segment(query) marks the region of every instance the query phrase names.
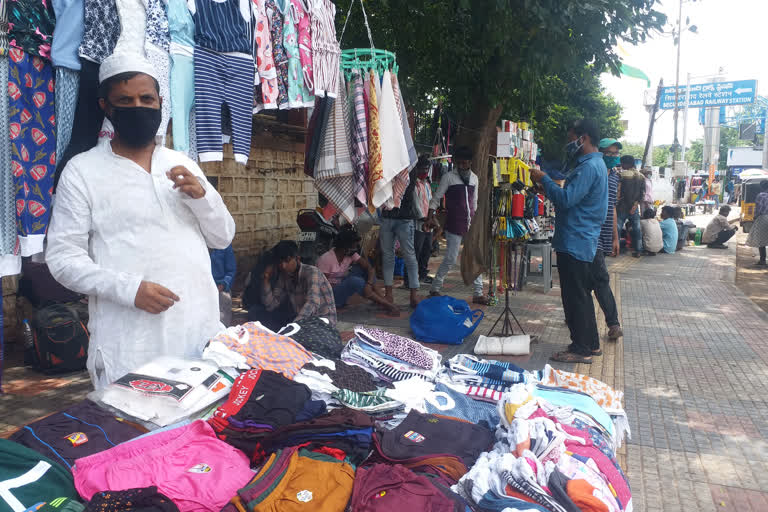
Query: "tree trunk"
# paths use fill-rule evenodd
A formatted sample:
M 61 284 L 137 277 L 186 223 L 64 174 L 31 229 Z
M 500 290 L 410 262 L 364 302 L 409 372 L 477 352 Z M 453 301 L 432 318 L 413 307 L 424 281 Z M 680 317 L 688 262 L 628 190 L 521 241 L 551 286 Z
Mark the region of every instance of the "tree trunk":
M 477 276 L 487 271 L 489 265 L 490 245 L 490 203 L 492 183 L 489 168 L 489 155 L 495 154 L 497 126 L 502 110 L 502 106 L 491 106 L 484 100 L 477 100 L 471 113 L 466 117 L 457 141 L 457 145 L 468 145 L 474 152 L 473 169 L 477 175 L 479 183 L 478 198 L 478 206 L 469 231 L 465 237 L 461 261 L 461 272 L 465 285 L 470 285 Z

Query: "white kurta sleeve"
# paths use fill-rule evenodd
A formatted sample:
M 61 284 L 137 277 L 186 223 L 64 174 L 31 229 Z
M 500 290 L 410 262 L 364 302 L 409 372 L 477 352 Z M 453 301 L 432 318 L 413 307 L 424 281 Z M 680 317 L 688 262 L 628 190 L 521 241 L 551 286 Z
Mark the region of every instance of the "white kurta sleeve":
M 226 249 L 231 243 L 235 234 L 235 223 L 220 195 L 205 177 L 199 166 L 193 164 L 189 170 L 196 175 L 207 192 L 202 198 L 194 199 L 181 192 L 183 201 L 190 209 L 197 219 L 202 233 L 208 247 L 214 249 Z
M 54 278 L 65 287 L 79 293 L 100 297 L 127 307 L 133 307 L 142 276 L 104 268 L 93 261 L 89 251 L 89 239 L 92 223 L 92 209 L 87 190 L 80 175 L 68 166 L 62 176 L 57 188 L 52 217 L 48 233 L 48 243 L 46 251 L 46 261 Z

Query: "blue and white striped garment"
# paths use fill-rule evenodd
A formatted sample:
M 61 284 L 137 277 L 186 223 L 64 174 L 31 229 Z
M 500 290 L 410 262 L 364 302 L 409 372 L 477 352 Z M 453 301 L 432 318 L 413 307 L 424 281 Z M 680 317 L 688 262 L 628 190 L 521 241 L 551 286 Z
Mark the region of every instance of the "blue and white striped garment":
M 250 0 L 194 0 L 194 9 L 193 16 L 195 27 L 195 45 L 220 53 L 237 52 L 251 55 L 252 49 L 252 35 L 250 8 Z
M 613 232 L 614 210 L 617 199 L 617 191 L 620 178 L 619 172 L 615 168 L 608 171 L 608 210 L 605 222 L 603 223 L 598 241 L 598 250 L 610 255 L 613 251 Z
M 223 160 L 222 137 L 222 104 L 226 103 L 229 107 L 232 124 L 232 138 L 235 160 L 245 166 L 250 152 L 255 69 L 252 57 L 221 54 L 197 46 L 194 53 L 194 59 L 196 130 L 199 158 L 201 162 Z

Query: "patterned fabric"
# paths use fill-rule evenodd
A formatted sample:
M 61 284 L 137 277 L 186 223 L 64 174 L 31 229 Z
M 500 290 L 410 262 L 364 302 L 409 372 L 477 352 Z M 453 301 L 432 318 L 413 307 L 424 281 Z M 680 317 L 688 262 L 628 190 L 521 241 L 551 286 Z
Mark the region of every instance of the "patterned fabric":
M 278 81 L 276 72 L 271 38 L 265 0 L 253 0 L 255 20 L 254 41 L 254 51 L 259 79 L 257 86 L 260 90 L 260 94 L 255 94 L 254 101 L 254 113 L 264 109 L 276 109 L 278 105 Z
M 337 99 L 333 100 L 333 107 L 326 126 L 324 139 L 318 154 L 314 175 L 316 187 L 350 223 L 356 219 L 356 212 L 354 199 L 355 179 L 349 142 L 352 136 L 348 112 L 349 105 L 343 88 Z
M 211 339 L 211 344 L 220 343 L 230 350 L 244 357 L 247 365 L 255 369 L 269 370 L 281 374 L 290 379 L 299 372 L 304 365 L 312 359 L 312 355 L 303 347 L 288 337 L 271 332 L 256 322 L 249 322 L 240 326 L 230 328 Z
M 170 33 L 169 20 L 166 9 L 164 0 L 148 0 L 146 30 L 145 42 L 153 45 L 167 52 L 170 50 L 171 37 Z
M 353 409 L 371 413 L 378 413 L 390 411 L 398 409 L 402 407 L 401 403 L 390 398 L 385 395 L 386 389 L 368 392 L 356 392 L 345 389 L 340 389 L 339 391 L 332 393 L 332 397 L 337 400 L 345 406 Z
M 764 247 L 768 246 L 768 214 L 764 214 L 756 217 L 755 220 L 751 227 L 746 243 L 750 247 Z M 764 195 L 768 196 L 768 194 L 760 194 Z
M 306 89 L 303 78 L 299 48 L 298 34 L 296 26 L 298 22 L 296 10 L 290 0 L 282 0 L 286 3 L 283 12 L 283 44 L 287 57 L 287 89 L 288 103 L 279 105 L 281 109 L 290 108 L 299 108 L 312 106 L 315 98 L 309 98 L 305 96 Z
M 407 151 L 408 152 L 409 166 L 396 175 L 392 182 L 393 194 L 393 202 L 395 209 L 401 206 L 402 200 L 410 182 L 410 170 L 417 160 L 416 152 L 407 122 L 404 104 L 400 93 L 399 86 L 396 75 L 390 74 L 393 89 L 397 114 L 402 128 Z
M 10 47 L 20 49 L 31 55 L 50 59 L 50 52 L 55 22 L 55 17 L 52 2 L 44 0 L 8 0 L 7 12 L 9 28 Z
M 339 358 L 344 345 L 337 329 L 324 321 L 320 318 L 316 317 L 313 317 L 289 324 L 284 327 L 278 332 L 282 335 L 292 339 L 303 346 L 308 350 L 326 358 L 337 359 Z
M 768 192 L 761 192 L 757 197 L 755 201 L 755 208 L 754 217 L 756 218 L 763 215 L 768 215 Z
M 55 89 L 55 111 L 57 130 L 57 136 L 56 155 L 63 155 L 70 141 L 78 95 L 79 81 L 79 72 L 67 68 L 57 67 L 55 69 L 56 76 Z
M 275 1 L 276 0 L 264 0 L 267 16 L 269 20 L 269 27 L 271 35 L 272 49 L 273 56 L 277 78 L 278 95 L 277 100 L 277 104 L 281 107 L 288 104 L 288 96 L 287 92 L 288 80 L 288 59 L 283 42 L 283 16 Z
M 8 85 L 12 164 L 16 194 L 17 230 L 20 237 L 22 256 L 29 256 L 43 251 L 43 242 L 50 217 L 51 198 L 56 162 L 56 148 L 54 82 L 52 65 L 37 56 L 30 56 L 21 50 L 14 47 L 10 52 L 9 77 Z
M 177 506 L 166 496 L 158 492 L 158 488 L 153 486 L 146 488 L 141 488 L 116 491 L 97 492 L 88 503 L 84 512 L 123 512 L 144 511 L 151 510 L 155 512 L 178 512 Z
M 311 362 L 304 366 L 302 370 L 311 371 L 330 377 L 334 386 L 341 389 L 346 389 L 352 391 L 361 392 L 374 391 L 378 388 L 371 374 L 358 366 L 348 364 L 340 360 L 334 360 L 335 369 Z
M 615 168 L 608 170 L 608 209 L 605 221 L 601 227 L 601 231 L 598 241 L 598 250 L 610 255 L 613 251 L 613 234 L 614 210 L 616 205 L 618 184 L 620 180 L 620 174 Z
M 504 481 L 513 488 L 522 493 L 553 512 L 567 512 L 564 508 L 556 502 L 554 498 L 545 491 L 538 482 L 528 459 L 535 459 L 535 456 L 530 452 L 524 452 L 523 457 L 516 459 L 509 471 L 502 471 L 501 476 Z
M 121 53 L 125 52 L 131 54 L 136 52 L 145 45 L 147 26 L 146 0 L 117 0 L 117 8 L 120 21 L 120 34 L 113 53 Z
M 314 78 L 313 65 L 311 24 L 309 12 L 305 8 L 306 0 L 291 0 L 297 29 L 299 54 L 304 86 L 303 94 L 305 101 L 311 101 L 314 94 Z
M 378 101 L 376 93 L 376 85 L 377 77 L 374 71 L 371 71 L 369 75 L 370 92 L 368 98 L 368 145 L 369 163 L 368 190 L 369 208 L 372 213 L 374 209 L 373 200 L 375 187 L 378 182 L 383 179 L 382 146 L 381 147 Z
M 368 172 L 368 135 L 363 80 L 359 71 L 354 69 L 349 86 L 349 99 L 352 130 L 351 143 L 355 182 L 354 194 L 362 204 L 367 204 L 367 189 L 366 185 Z
M 120 34 L 120 21 L 115 0 L 85 0 L 85 28 L 82 42 L 79 49 L 80 56 L 100 64 L 105 58 L 112 54 Z
M 302 264 L 299 269 L 298 274 L 294 276 L 287 276 L 281 274 L 274 289 L 264 286 L 262 292 L 262 303 L 270 311 L 280 307 L 285 298 L 289 299 L 298 315 L 294 321 L 299 321 L 312 317 L 320 317 L 328 319 L 335 327 L 337 320 L 335 302 L 332 288 L 323 273 L 317 267 Z
M 145 45 L 145 55 L 148 61 L 153 65 L 160 89 L 160 96 L 163 100 L 161 106 L 161 123 L 158 129 L 157 134 L 160 144 L 164 145 L 165 138 L 169 121 L 171 116 L 172 100 L 170 90 L 170 73 L 171 65 L 170 56 L 168 52 L 151 43 L 147 42 Z
M 0 219 L 0 256 L 13 254 L 17 240 L 14 177 L 11 171 L 11 143 L 9 135 L 10 131 L 9 118 L 9 95 L 5 93 L 0 100 L 0 134 L 4 134 L 0 142 L 0 167 L 3 171 L 0 175 Z M 0 83 L 9 84 L 9 58 L 6 54 L 0 57 Z
M 0 0 L 0 56 L 7 56 L 9 49 L 9 37 L 8 39 L 9 30 L 7 12 L 7 0 Z
M 411 339 L 374 328 L 366 328 L 359 326 L 355 328 L 355 333 L 362 342 L 385 354 L 420 368 L 431 369 L 434 365 L 434 360 L 427 351 L 427 349 L 419 343 Z
M 312 26 L 312 51 L 315 95 L 320 96 L 328 95 L 336 98 L 339 88 L 344 86 L 344 80 L 338 78 L 336 71 L 339 67 L 341 50 L 336 37 L 335 19 L 336 7 L 330 0 L 316 0 L 310 14 Z
M 543 371 L 542 385 L 564 388 L 582 392 L 590 396 L 605 410 L 610 414 L 616 414 L 624 412 L 622 404 L 623 392 L 612 389 L 609 385 L 591 377 L 553 368 L 549 365 L 546 365 Z

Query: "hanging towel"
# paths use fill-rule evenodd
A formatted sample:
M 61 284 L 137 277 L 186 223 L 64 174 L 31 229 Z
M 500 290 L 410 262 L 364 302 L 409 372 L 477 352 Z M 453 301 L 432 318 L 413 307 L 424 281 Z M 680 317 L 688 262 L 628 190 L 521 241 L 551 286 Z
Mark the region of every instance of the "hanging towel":
M 397 174 L 393 180 L 393 196 L 391 206 L 397 208 L 401 206 L 402 199 L 410 181 L 410 172 L 416 164 L 418 157 L 414 145 L 407 119 L 404 103 L 397 80 L 396 75 L 392 74 L 391 79 L 398 115 L 403 132 L 405 144 L 407 150 L 409 163 L 407 167 Z
M 375 207 L 379 207 L 393 197 L 393 181 L 396 176 L 405 170 L 407 173 L 410 162 L 398 110 L 398 102 L 396 101 L 389 71 L 385 71 L 382 87 L 382 96 L 380 100 L 379 119 L 382 161 L 382 178 L 375 183 L 373 203 Z M 402 186 L 402 181 L 397 184 Z
M 369 86 L 367 91 L 368 95 L 368 133 L 369 155 L 369 181 L 368 186 L 369 210 L 372 212 L 386 200 L 386 198 L 377 205 L 374 196 L 375 190 L 381 190 L 384 185 L 389 183 L 391 179 L 386 181 L 384 184 L 380 184 L 384 177 L 382 158 L 382 150 L 380 132 L 379 113 L 375 82 L 376 78 L 374 72 L 371 72 L 368 79 Z
M 349 84 L 350 90 L 349 100 L 352 104 L 350 110 L 352 131 L 351 142 L 355 181 L 355 195 L 362 204 L 367 204 L 367 193 L 366 180 L 368 172 L 368 134 L 366 116 L 366 106 L 363 81 L 359 70 L 354 70 Z
M 355 178 L 349 144 L 351 133 L 347 108 L 348 104 L 345 91 L 341 88 L 339 95 L 333 102 L 333 107 L 328 120 L 315 171 L 315 186 L 339 211 L 350 223 L 355 221 L 354 189 L 355 185 Z

